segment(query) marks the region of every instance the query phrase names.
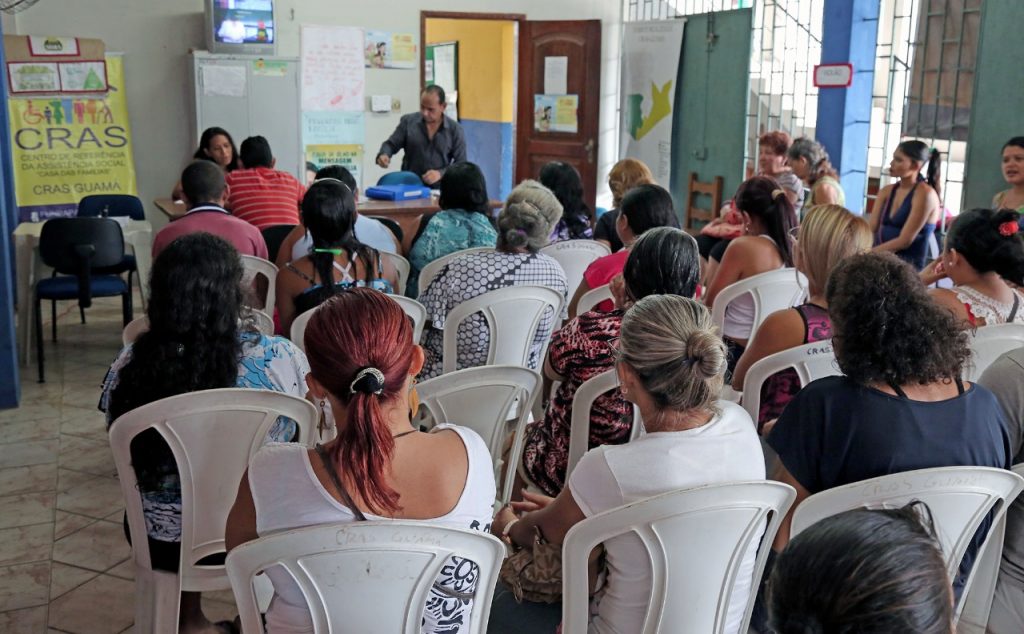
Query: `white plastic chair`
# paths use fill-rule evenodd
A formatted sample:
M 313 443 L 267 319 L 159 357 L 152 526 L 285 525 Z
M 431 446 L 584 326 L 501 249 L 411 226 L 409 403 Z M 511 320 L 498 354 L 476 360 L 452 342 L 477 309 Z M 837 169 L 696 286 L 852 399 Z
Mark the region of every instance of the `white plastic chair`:
M 755 544 L 759 546 L 740 632 L 746 632 L 770 545 L 795 496 L 794 488 L 777 482 L 760 481 L 712 485 L 670 492 L 597 514 L 580 522 L 566 533 L 563 548 L 563 633 L 576 634 L 588 632 L 589 597 L 587 557 L 594 546 L 614 537 L 632 532 L 642 541 L 652 566 L 651 596 L 643 626 L 636 634 L 667 632 L 718 634 L 725 632 L 730 595 L 737 581 L 744 554 Z
M 305 353 L 304 338 L 304 333 L 309 320 L 318 307 L 314 307 L 302 313 L 295 317 L 290 328 L 289 339 Z
M 712 309 L 712 321 L 722 331 L 727 306 L 735 299 L 747 293 L 753 295 L 754 305 L 754 316 L 750 339 L 763 321 L 771 313 L 798 305 L 805 297 L 808 284 L 806 277 L 794 268 L 783 268 L 752 276 L 729 285 L 716 296 Z
M 268 336 L 273 336 L 275 328 L 273 318 L 267 312 L 257 309 L 251 309 L 251 311 L 256 329 L 262 334 Z
M 1024 324 L 1017 323 L 983 326 L 976 329 L 970 339 L 970 344 L 972 355 L 969 367 L 964 369 L 965 379 L 972 382 L 977 381 L 986 368 L 1005 352 L 1024 346 Z
M 417 394 L 435 423 L 452 423 L 467 427 L 478 433 L 488 445 L 495 468 L 495 479 L 499 481 L 502 464 L 502 450 L 508 432 L 514 428 L 515 434 L 510 456 L 518 456 L 521 449 L 524 430 L 530 414 L 530 405 L 536 397 L 541 385 L 541 375 L 536 371 L 519 366 L 505 365 L 493 365 L 465 369 L 441 375 L 417 385 Z M 499 492 L 501 502 L 506 503 L 510 498 L 516 469 L 510 466 Z M 509 420 L 515 423 L 510 428 Z
M 756 423 L 759 415 L 761 403 L 761 391 L 765 382 L 772 376 L 785 369 L 791 368 L 796 372 L 802 387 L 817 379 L 841 374 L 830 339 L 798 346 L 770 355 L 759 360 L 752 365 L 744 378 L 742 394 L 742 406 Z
M 135 631 L 174 634 L 178 632 L 180 591 L 198 592 L 228 589 L 229 584 L 224 567 L 219 565 L 196 565 L 204 557 L 224 552 L 224 527 L 242 476 L 255 452 L 264 444 L 267 434 L 280 415 L 298 423 L 300 442 L 313 443 L 317 417 L 316 407 L 303 399 L 278 392 L 238 388 L 228 388 L 187 393 L 163 399 L 138 408 L 122 415 L 110 427 L 109 438 L 125 504 L 131 538 L 136 586 Z M 154 428 L 169 446 L 178 467 L 182 498 L 182 523 L 180 572 L 176 574 L 152 569 L 141 499 L 131 461 L 130 443 L 138 434 Z
M 128 325 L 124 327 L 122 334 L 122 342 L 123 346 L 127 346 L 131 344 L 143 333 L 149 330 L 148 316 L 143 315 L 132 320 Z
M 482 634 L 486 631 L 492 596 L 505 550 L 505 544 L 487 532 L 455 529 L 408 521 L 367 521 L 336 525 L 324 525 L 286 531 L 260 538 L 237 547 L 228 554 L 226 565 L 244 631 L 251 633 L 265 632 L 252 584 L 257 573 L 278 566 L 284 568 L 299 586 L 310 610 L 314 633 L 340 632 L 420 634 L 423 612 L 430 590 L 442 567 L 454 556 L 474 561 L 479 569 L 468 626 L 458 630 L 467 634 Z
M 408 280 L 411 268 L 410 262 L 402 256 L 394 253 L 381 251 L 379 255 L 390 262 L 395 269 L 398 277 L 398 288 L 394 289 L 395 294 L 400 294 L 404 293 Z
M 406 314 L 412 319 L 413 325 L 413 341 L 418 344 L 420 341 L 427 317 L 427 310 L 422 304 L 415 300 L 399 294 L 392 294 L 388 296 L 398 303 Z
M 472 253 L 486 251 L 494 251 L 493 247 L 475 247 L 457 251 L 441 257 L 428 263 L 421 269 L 418 279 L 418 287 L 419 293 L 423 293 L 442 268 L 452 260 L 458 257 Z
M 592 289 L 581 296 L 577 304 L 576 315 L 580 315 L 595 309 L 597 305 L 606 300 L 612 300 L 613 298 L 609 283 L 608 284 Z
M 618 387 L 620 383 L 618 375 L 615 369 L 611 369 L 595 376 L 583 382 L 577 390 L 573 398 L 570 425 L 570 440 L 565 478 L 566 482 L 579 461 L 589 448 L 589 443 L 591 416 L 591 411 L 594 401 L 603 394 Z M 634 406 L 633 419 L 633 424 L 630 436 L 630 442 L 643 434 L 643 425 L 640 419 L 639 409 Z
M 279 269 L 274 263 L 254 256 L 246 255 L 240 255 L 244 271 L 242 283 L 245 288 L 252 287 L 255 295 L 255 283 L 258 275 L 264 276 L 267 280 L 267 291 L 265 297 L 257 297 L 257 300 L 263 302 L 262 306 L 253 306 L 253 308 L 274 310 L 276 298 L 276 279 Z
M 606 245 L 598 241 L 585 239 L 575 239 L 554 243 L 540 249 L 541 253 L 553 258 L 561 265 L 566 277 L 570 298 L 574 295 L 583 280 L 584 272 L 591 263 L 597 259 L 611 253 L 610 248 Z
M 505 364 L 527 366 L 534 337 L 546 310 L 552 310 L 552 327 L 558 324 L 565 299 L 561 293 L 547 287 L 523 285 L 503 288 L 488 292 L 463 302 L 452 309 L 446 317 L 443 335 L 443 373 L 455 371 L 458 352 L 457 330 L 460 324 L 473 314 L 482 314 L 489 328 L 488 357 L 485 365 Z M 542 363 L 548 346 L 545 342 L 538 357 L 538 363 Z
M 792 520 L 790 535 L 791 539 L 810 526 L 824 518 L 855 508 L 895 508 L 916 500 L 924 502 L 930 508 L 950 578 L 955 577 L 964 554 L 983 520 L 992 512 L 992 521 L 989 531 L 976 556 L 975 564 L 965 584 L 962 596 L 966 597 L 982 571 L 987 548 L 997 543 L 1001 548 L 1002 534 L 997 535 L 1007 508 L 1024 488 L 1024 477 L 1007 470 L 985 467 L 941 467 L 897 473 L 841 486 L 810 496 L 797 507 Z M 998 571 L 998 564 L 989 566 L 984 575 L 995 575 Z M 966 602 L 961 601 L 955 614 L 958 620 Z M 994 577 L 980 583 L 995 585 Z

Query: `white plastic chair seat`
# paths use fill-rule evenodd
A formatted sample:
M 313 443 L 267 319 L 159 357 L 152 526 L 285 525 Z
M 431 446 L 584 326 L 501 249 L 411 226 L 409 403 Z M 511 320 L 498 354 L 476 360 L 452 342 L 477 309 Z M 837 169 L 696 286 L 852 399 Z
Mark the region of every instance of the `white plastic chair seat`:
M 808 283 L 806 277 L 794 268 L 782 268 L 752 276 L 729 285 L 716 296 L 712 309 L 712 320 L 721 333 L 724 325 L 726 309 L 730 303 L 739 297 L 748 293 L 752 294 L 754 305 L 754 317 L 750 336 L 752 337 L 766 317 L 771 313 L 798 305 L 805 296 Z
M 931 511 L 950 578 L 954 578 L 965 553 L 981 523 L 992 513 L 990 530 L 976 556 L 974 566 L 963 589 L 963 597 L 968 596 L 973 584 L 980 574 L 995 575 L 999 566 L 989 566 L 990 570 L 983 570 L 987 548 L 992 544 L 1002 544 L 1002 535 L 997 535 L 1007 508 L 1024 488 L 1024 478 L 1011 471 L 986 467 L 940 467 L 898 473 L 844 485 L 812 495 L 799 505 L 793 515 L 790 534 L 791 539 L 810 526 L 824 518 L 855 508 L 896 508 L 915 500 L 923 501 Z M 962 600 L 957 607 L 956 618 L 960 616 L 966 602 Z M 995 580 L 986 578 L 985 585 Z
M 279 269 L 274 263 L 257 257 L 242 254 L 241 259 L 244 272 L 242 282 L 244 288 L 253 288 L 258 275 L 264 276 L 267 280 L 267 289 L 266 296 L 257 299 L 263 302 L 262 306 L 253 306 L 273 313 L 276 299 L 276 279 Z
M 561 265 L 566 277 L 570 298 L 574 295 L 583 280 L 584 272 L 591 263 L 597 259 L 611 253 L 610 248 L 603 243 L 594 240 L 582 239 L 561 241 L 544 247 L 539 252 L 556 260 Z
M 420 271 L 418 279 L 418 289 L 420 293 L 423 293 L 442 268 L 455 258 L 472 253 L 487 251 L 494 251 L 493 247 L 475 247 L 457 251 L 441 257 L 426 264 Z
M 427 310 L 421 303 L 415 300 L 399 294 L 388 295 L 401 306 L 403 310 L 411 319 L 413 323 L 413 341 L 418 344 L 420 342 L 427 317 Z
M 613 300 L 610 285 L 608 284 L 590 290 L 582 295 L 577 303 L 576 314 L 579 315 L 594 310 L 597 305 L 606 300 Z
M 978 380 L 986 368 L 1005 352 L 1024 346 L 1024 324 L 1016 323 L 978 327 L 970 337 L 970 345 L 972 353 L 971 362 L 964 372 L 966 380 L 973 382 Z
M 480 313 L 489 328 L 487 365 L 511 365 L 528 366 L 533 341 L 546 311 L 551 311 L 552 329 L 558 322 L 565 299 L 562 294 L 548 287 L 523 285 L 507 287 L 487 292 L 458 304 L 450 311 L 445 320 L 442 345 L 443 353 L 442 372 L 447 373 L 456 370 L 458 351 L 458 327 L 473 314 Z M 542 363 L 548 346 L 545 342 L 537 358 L 538 363 Z
M 186 393 L 157 401 L 123 414 L 110 427 L 109 438 L 125 504 L 131 538 L 136 584 L 136 630 L 143 632 L 177 633 L 178 629 L 178 605 L 181 591 L 203 591 L 227 589 L 229 585 L 224 566 L 195 564 L 204 557 L 224 552 L 224 527 L 242 476 L 255 452 L 264 444 L 267 434 L 281 415 L 298 423 L 300 441 L 308 444 L 315 440 L 316 408 L 304 399 L 278 392 L 238 388 L 229 388 Z M 178 466 L 182 499 L 182 523 L 180 573 L 175 574 L 152 569 L 141 499 L 131 461 L 130 443 L 138 434 L 149 429 L 157 430 L 169 447 Z
M 391 252 L 379 252 L 380 256 L 391 263 L 395 270 L 398 278 L 398 288 L 394 289 L 395 294 L 404 294 L 411 268 L 410 262 L 402 256 Z
M 567 634 L 587 633 L 589 608 L 588 557 L 593 547 L 615 536 L 632 533 L 642 541 L 652 566 L 651 597 L 643 627 L 635 634 L 652 634 L 663 632 L 722 634 L 725 629 L 731 591 L 737 580 L 744 555 L 754 543 L 760 545 L 751 581 L 751 590 L 739 632 L 746 632 L 770 545 L 795 496 L 793 488 L 778 482 L 761 481 L 712 485 L 670 492 L 597 514 L 582 521 L 569 530 L 563 543 L 563 631 Z
M 237 547 L 228 554 L 226 565 L 244 632 L 263 633 L 264 629 L 252 584 L 256 573 L 275 566 L 282 566 L 299 585 L 310 609 L 314 632 L 339 632 L 420 634 L 423 612 L 433 583 L 451 556 L 461 557 L 477 563 L 478 573 L 469 625 L 458 630 L 466 634 L 483 634 L 486 630 L 492 596 L 505 550 L 504 544 L 487 532 L 444 528 L 420 522 L 394 521 L 369 521 L 337 525 L 324 525 L 286 531 L 260 538 Z

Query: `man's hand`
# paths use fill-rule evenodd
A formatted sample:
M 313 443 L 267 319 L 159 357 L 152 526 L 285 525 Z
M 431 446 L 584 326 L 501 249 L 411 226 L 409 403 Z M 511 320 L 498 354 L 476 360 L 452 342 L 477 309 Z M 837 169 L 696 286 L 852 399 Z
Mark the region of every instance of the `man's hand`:
M 389 167 L 390 163 L 390 157 L 384 154 L 377 155 L 376 161 L 377 165 L 385 169 Z
M 422 179 L 426 185 L 432 185 L 438 182 L 441 178 L 441 172 L 437 170 L 430 170 L 422 175 Z

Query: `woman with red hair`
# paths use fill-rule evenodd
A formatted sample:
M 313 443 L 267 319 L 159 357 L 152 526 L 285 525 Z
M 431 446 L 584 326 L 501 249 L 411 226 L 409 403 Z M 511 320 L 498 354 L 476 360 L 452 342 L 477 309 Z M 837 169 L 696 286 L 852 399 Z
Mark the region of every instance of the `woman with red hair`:
M 229 549 L 265 534 L 312 525 L 386 519 L 421 520 L 434 525 L 485 530 L 490 525 L 495 486 L 490 455 L 484 441 L 471 430 L 442 423 L 426 434 L 412 426 L 410 413 L 417 404 L 413 384 L 424 363 L 424 352 L 413 340 L 411 324 L 399 305 L 383 293 L 359 287 L 336 295 L 318 308 L 307 325 L 304 338 L 312 371 L 306 381 L 321 410 L 321 427 L 337 428 L 337 439 L 311 450 L 299 444 L 269 444 L 256 453 L 243 480 L 227 523 L 226 540 Z M 455 558 L 443 568 L 424 607 L 422 632 L 460 632 L 467 626 L 473 603 L 463 597 L 476 591 L 476 565 Z M 299 587 L 284 569 L 268 570 L 276 595 L 266 615 L 267 632 L 313 632 L 311 618 Z

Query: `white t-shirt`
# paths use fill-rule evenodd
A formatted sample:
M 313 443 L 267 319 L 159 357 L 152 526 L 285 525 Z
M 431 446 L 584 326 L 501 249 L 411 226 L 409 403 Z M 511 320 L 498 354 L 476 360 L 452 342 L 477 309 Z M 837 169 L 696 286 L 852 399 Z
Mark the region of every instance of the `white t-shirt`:
M 724 401 L 717 404 L 722 413 L 702 427 L 685 431 L 649 433 L 627 444 L 600 446 L 586 453 L 570 476 L 568 486 L 577 504 L 586 517 L 617 507 L 674 490 L 710 484 L 765 479 L 764 457 L 754 425 L 747 413 L 738 405 Z M 640 631 L 650 598 L 652 573 L 646 548 L 634 533 L 606 540 L 608 582 L 597 606 L 597 613 L 590 625 L 589 632 L 603 634 L 622 634 Z M 756 540 L 744 557 L 729 604 L 727 634 L 737 634 L 751 589 L 751 582 L 758 544 Z
M 350 510 L 336 500 L 320 482 L 312 467 L 307 447 L 293 443 L 272 443 L 261 448 L 249 464 L 249 481 L 256 511 L 257 533 L 262 536 L 285 530 L 316 525 L 357 521 Z M 463 529 L 489 530 L 496 490 L 491 457 L 488 448 L 479 435 L 467 428 L 444 424 L 435 427 L 434 432 L 450 429 L 458 433 L 466 448 L 468 459 L 467 480 L 459 501 L 448 514 L 423 523 Z M 291 576 L 283 568 L 272 568 L 265 571 L 275 589 L 275 595 L 266 614 L 266 629 L 269 634 L 311 634 L 313 630 L 311 618 L 301 591 Z M 424 613 L 423 633 L 460 632 L 459 626 L 449 630 L 439 626 L 439 621 L 454 623 L 469 619 L 473 601 L 464 602 L 451 598 L 432 589 Z M 449 589 L 464 592 L 473 590 L 476 576 L 475 566 L 444 566 L 437 582 Z M 390 519 L 365 513 L 366 520 L 383 520 Z M 467 571 L 464 579 L 458 576 Z
M 356 240 L 380 252 L 397 253 L 397 249 L 394 236 L 388 228 L 378 220 L 358 214 L 355 225 Z M 294 243 L 292 249 L 292 261 L 308 255 L 312 246 L 312 239 L 308 230 L 304 236 Z

